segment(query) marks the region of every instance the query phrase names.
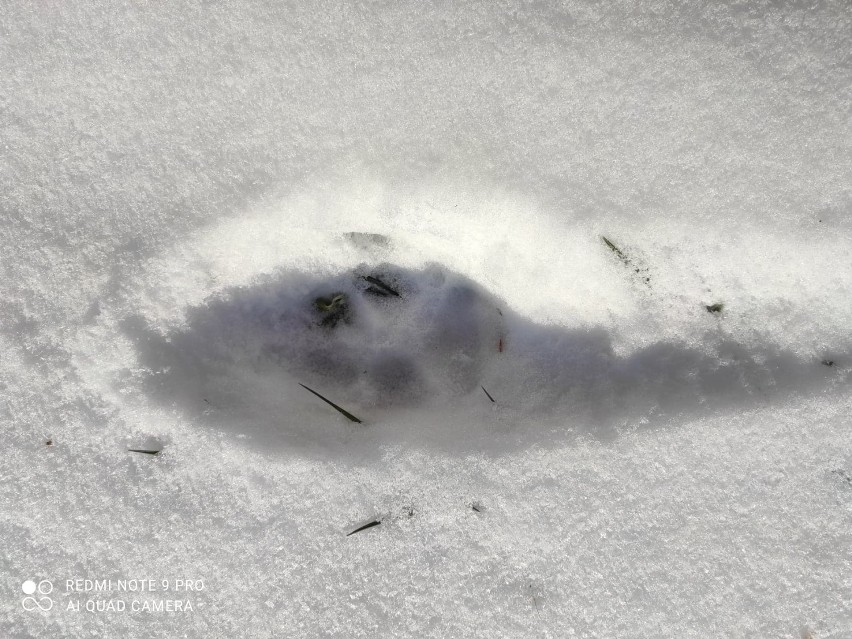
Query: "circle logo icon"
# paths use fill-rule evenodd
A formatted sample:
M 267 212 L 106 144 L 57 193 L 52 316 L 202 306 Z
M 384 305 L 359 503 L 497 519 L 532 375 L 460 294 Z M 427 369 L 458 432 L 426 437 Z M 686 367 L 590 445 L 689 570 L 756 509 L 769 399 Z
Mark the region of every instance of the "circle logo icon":
M 53 590 L 53 583 L 47 580 L 42 580 L 37 584 L 31 580 L 25 580 L 22 585 L 22 591 L 27 595 L 22 601 L 23 608 L 27 611 L 33 611 L 37 608 L 45 612 L 51 610 L 53 606 L 53 600 L 48 596 Z M 33 596 L 36 592 L 41 596 L 38 599 Z

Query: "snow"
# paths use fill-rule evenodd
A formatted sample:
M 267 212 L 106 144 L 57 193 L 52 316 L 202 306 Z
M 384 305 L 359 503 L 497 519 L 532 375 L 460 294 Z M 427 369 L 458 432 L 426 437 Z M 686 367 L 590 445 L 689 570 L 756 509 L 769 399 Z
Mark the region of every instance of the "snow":
M 198 2 L 162 5 L 74 1 L 0 6 L 0 193 L 3 276 L 0 282 L 0 425 L 6 446 L 0 472 L 2 636 L 423 637 L 852 636 L 852 537 L 851 356 L 852 138 L 849 127 L 852 15 L 847 2 L 682 5 L 675 3 L 361 3 Z M 25 608 L 22 583 L 53 583 L 51 610 Z M 330 320 L 315 300 L 339 295 L 347 311 Z M 118 592 L 117 582 L 153 580 L 153 592 Z M 110 580 L 108 592 L 76 591 L 77 580 Z M 308 386 L 361 420 L 354 423 L 301 386 Z M 381 296 L 369 276 L 400 293 Z

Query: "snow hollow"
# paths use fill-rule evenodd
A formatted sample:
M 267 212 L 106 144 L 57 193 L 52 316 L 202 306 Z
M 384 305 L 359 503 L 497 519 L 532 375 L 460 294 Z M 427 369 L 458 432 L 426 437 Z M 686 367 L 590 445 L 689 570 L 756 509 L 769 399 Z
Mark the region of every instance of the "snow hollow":
M 786 637 L 852 637 L 850 570 L 852 318 L 852 141 L 849 128 L 852 14 L 846 2 L 601 3 L 368 3 L 190 2 L 177 6 L 74 1 L 50 4 L 8 3 L 0 9 L 0 292 L 0 420 L 5 446 L 0 475 L 2 637 Z

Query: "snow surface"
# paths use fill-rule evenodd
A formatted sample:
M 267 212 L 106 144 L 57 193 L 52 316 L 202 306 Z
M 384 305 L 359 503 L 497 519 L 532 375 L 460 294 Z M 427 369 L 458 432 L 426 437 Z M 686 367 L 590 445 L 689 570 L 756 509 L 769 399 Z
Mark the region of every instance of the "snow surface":
M 149 3 L 70 0 L 0 5 L 0 265 L 0 410 L 4 450 L 0 471 L 0 637 L 852 637 L 852 338 L 852 9 L 846 1 L 347 3 L 220 2 Z M 68 592 L 68 579 L 202 580 L 201 592 Z M 24 610 L 25 580 L 54 582 L 52 610 Z M 315 298 L 345 293 L 347 320 L 324 326 Z M 189 600 L 190 612 L 134 612 L 131 600 Z M 86 612 L 86 600 L 127 601 L 125 611 Z M 363 420 L 353 423 L 299 385 L 307 385 Z M 401 295 L 377 296 L 364 276 L 378 277 Z

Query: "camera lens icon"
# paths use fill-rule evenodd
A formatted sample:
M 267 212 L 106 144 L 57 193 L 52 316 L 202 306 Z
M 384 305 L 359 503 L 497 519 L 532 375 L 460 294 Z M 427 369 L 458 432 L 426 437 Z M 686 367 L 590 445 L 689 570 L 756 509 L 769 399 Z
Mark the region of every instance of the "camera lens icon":
M 25 611 L 33 611 L 37 608 L 45 612 L 51 610 L 53 606 L 53 600 L 48 596 L 53 590 L 53 583 L 47 580 L 43 580 L 37 583 L 31 580 L 28 580 L 22 583 L 22 590 L 26 596 L 21 603 Z M 33 596 L 36 592 L 41 596 L 38 599 Z

